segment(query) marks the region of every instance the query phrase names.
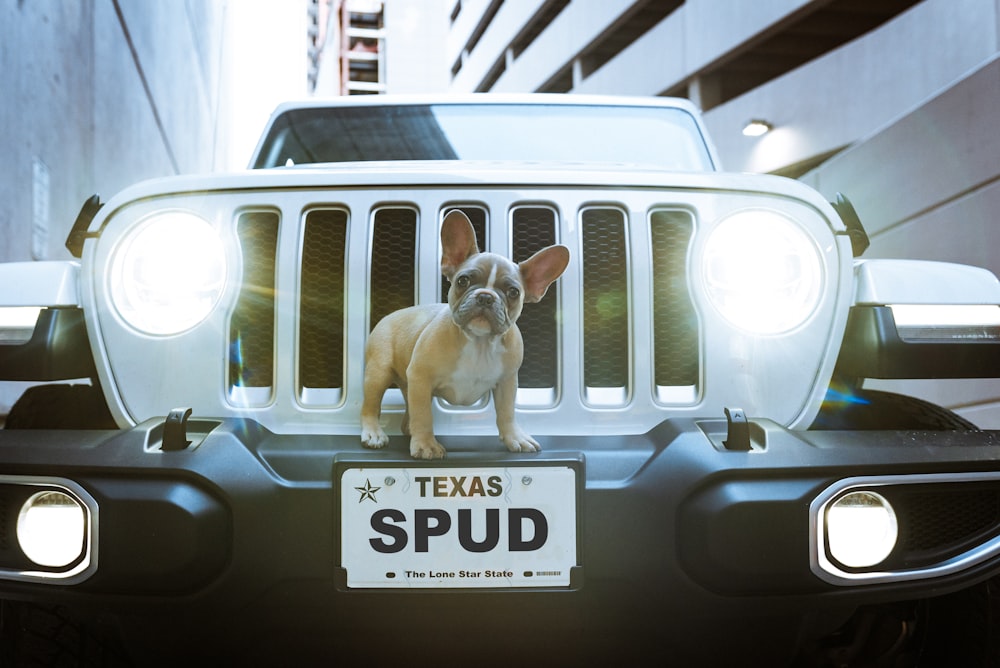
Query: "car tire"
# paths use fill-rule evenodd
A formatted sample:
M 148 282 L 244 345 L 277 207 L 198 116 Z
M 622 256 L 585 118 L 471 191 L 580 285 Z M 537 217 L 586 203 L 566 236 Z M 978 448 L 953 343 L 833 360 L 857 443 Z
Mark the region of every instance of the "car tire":
M 942 430 L 979 431 L 977 426 L 950 410 L 918 398 L 879 390 L 861 389 L 850 391 L 836 391 L 831 389 L 811 427 L 815 430 Z
M 110 414 L 100 388 L 90 385 L 53 384 L 36 386 L 27 389 L 11 408 L 3 426 L 7 429 L 116 429 L 117 425 Z

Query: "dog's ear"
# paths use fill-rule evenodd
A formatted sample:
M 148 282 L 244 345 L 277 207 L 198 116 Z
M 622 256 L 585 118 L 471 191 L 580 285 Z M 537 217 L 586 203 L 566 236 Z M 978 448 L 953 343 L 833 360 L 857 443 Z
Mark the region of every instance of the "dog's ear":
M 458 268 L 471 256 L 478 253 L 478 246 L 474 228 L 471 222 L 465 214 L 459 210 L 455 209 L 448 212 L 443 221 L 441 231 L 442 255 L 441 263 L 442 275 L 451 280 Z
M 568 264 L 570 255 L 567 246 L 556 245 L 542 249 L 518 265 L 524 285 L 525 302 L 532 303 L 540 301 L 545 294 L 548 288 L 564 271 Z

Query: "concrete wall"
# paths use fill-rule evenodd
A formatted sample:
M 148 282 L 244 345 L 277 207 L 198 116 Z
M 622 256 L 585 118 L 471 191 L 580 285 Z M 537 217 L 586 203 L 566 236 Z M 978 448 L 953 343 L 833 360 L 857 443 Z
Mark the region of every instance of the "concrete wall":
M 519 0 L 503 3 L 487 30 L 471 51 L 466 53 L 466 47 L 479 22 L 492 0 L 462 0 L 461 10 L 449 30 L 445 47 L 447 68 L 451 68 L 457 61 L 462 60 L 462 67 L 450 84 L 450 89 L 460 92 L 472 92 L 494 64 L 504 53 L 510 43 L 528 20 L 544 4 L 544 0 Z M 548 75 L 557 61 L 549 61 L 541 71 Z M 530 90 L 528 81 L 520 82 L 520 90 Z M 450 12 L 454 5 L 446 6 L 445 12 Z
M 6 206 L 0 208 L 0 261 L 68 258 L 62 244 L 83 199 L 97 191 L 106 197 L 138 179 L 164 174 L 212 169 L 215 148 L 212 112 L 217 106 L 219 41 L 224 4 L 211 2 L 146 3 L 139 0 L 43 3 L 3 0 L 0 9 L 0 89 L 4 92 L 0 110 L 0 154 L 6 157 L 0 195 Z
M 632 95 L 657 95 L 688 79 L 725 56 L 734 48 L 750 40 L 773 25 L 786 19 L 815 0 L 756 0 L 752 2 L 735 2 L 731 0 L 687 0 L 684 4 L 597 71 L 576 84 L 572 93 L 611 93 Z M 608 3 L 620 11 L 625 3 Z M 518 68 L 530 68 L 534 65 L 527 61 Z M 513 69 L 511 79 L 518 75 L 519 69 Z M 571 48 L 563 56 L 574 57 Z
M 0 104 L 0 155 L 4 156 L 4 178 L 0 179 L 0 249 L 0 261 L 43 257 L 50 252 L 45 227 L 53 212 L 57 215 L 69 210 L 72 196 L 90 187 L 90 165 L 80 165 L 78 157 L 87 153 L 93 120 L 92 68 L 89 62 L 84 63 L 74 72 L 67 72 L 64 65 L 92 44 L 92 11 L 90 7 L 66 3 L 54 4 L 43 11 L 22 7 L 22 3 L 5 0 L 0 7 L 0 88 L 3 100 Z M 36 208 L 40 228 L 36 235 L 33 250 L 32 225 Z M 73 169 L 63 169 L 68 155 L 73 162 Z M 34 58 L 21 58 L 24 52 L 34 52 Z M 39 183 L 37 197 L 33 197 L 33 185 Z M 35 123 L 44 116 L 48 122 Z
M 706 120 L 726 169 L 760 172 L 771 171 L 853 144 L 930 98 L 1000 51 L 997 0 L 925 0 L 876 30 L 706 113 Z M 751 117 L 768 119 L 776 130 L 756 140 L 743 137 L 740 130 Z
M 553 73 L 552 69 L 572 60 L 583 47 L 601 35 L 633 2 L 626 0 L 614 2 L 596 2 L 570 3 L 544 32 L 515 60 L 510 63 L 493 90 L 497 92 L 510 92 L 533 91 L 546 82 Z M 534 4 L 534 0 L 523 0 L 515 3 L 504 3 L 497 15 L 497 21 L 504 20 L 496 30 L 491 26 L 476 49 L 481 49 L 485 57 L 493 50 L 492 42 L 501 36 L 519 31 L 528 15 L 523 6 Z M 494 58 L 480 58 L 492 65 Z
M 86 0 L 56 1 L 0 0 L 0 156 L 4 156 L 0 191 L 0 262 L 71 258 L 63 244 L 84 199 L 97 192 L 106 200 L 124 187 L 143 179 L 174 174 L 236 169 L 245 166 L 264 122 L 279 99 L 304 96 L 306 81 L 306 0 L 169 0 Z M 0 382 L 0 416 L 17 397 L 24 386 Z
M 305 95 L 305 0 L 276 4 L 257 0 L 190 0 L 163 2 L 140 0 L 85 0 L 69 2 L 28 2 L 24 0 L 0 0 L 0 153 L 5 159 L 0 189 L 0 261 L 69 258 L 62 243 L 84 199 L 96 192 L 106 199 L 131 183 L 151 177 L 245 166 L 256 135 L 279 97 Z M 243 127 L 241 119 L 252 117 L 252 127 Z M 33 239 L 32 222 L 39 223 Z
M 755 0 L 751 2 L 728 0 L 688 0 L 604 67 L 576 85 L 572 92 L 655 95 L 683 80 L 725 55 L 728 51 L 815 0 Z M 571 2 L 529 48 L 509 63 L 493 90 L 517 92 L 532 91 L 547 80 L 555 69 L 574 59 L 592 41 L 600 36 L 636 3 L 632 0 L 615 0 L 606 2 Z M 480 42 L 466 57 L 463 68 L 450 84 L 454 91 L 467 91 L 475 88 L 513 39 L 542 5 L 545 0 L 509 0 L 503 3 Z M 462 11 L 452 27 L 447 44 L 449 65 L 459 58 L 481 15 L 490 4 L 490 0 L 463 0 Z

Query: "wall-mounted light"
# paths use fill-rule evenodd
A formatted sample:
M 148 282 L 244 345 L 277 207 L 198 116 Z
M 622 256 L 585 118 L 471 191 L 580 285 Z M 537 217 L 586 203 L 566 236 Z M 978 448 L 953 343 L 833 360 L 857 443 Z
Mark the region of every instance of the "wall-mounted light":
M 742 131 L 744 136 L 753 137 L 760 137 L 773 129 L 773 125 L 765 120 L 759 119 L 751 119 L 745 126 Z

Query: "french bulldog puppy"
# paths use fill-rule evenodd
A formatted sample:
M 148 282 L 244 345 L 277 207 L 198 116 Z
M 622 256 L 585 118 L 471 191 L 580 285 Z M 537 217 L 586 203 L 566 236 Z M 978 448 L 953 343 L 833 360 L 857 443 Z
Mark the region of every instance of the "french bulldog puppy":
M 518 265 L 497 254 L 479 252 L 473 226 L 464 213 L 454 209 L 445 216 L 441 229 L 442 273 L 450 282 L 447 304 L 420 305 L 399 310 L 381 319 L 367 340 L 363 407 L 361 413 L 361 443 L 368 448 L 383 448 L 389 440 L 379 423 L 383 394 L 394 381 L 401 389 L 407 406 L 401 428 L 411 436 L 410 456 L 420 459 L 444 458 L 446 450 L 433 435 L 431 398 L 435 395 L 455 405 L 470 405 L 492 390 L 500 439 L 510 452 L 538 452 L 541 446 L 516 423 L 514 407 L 518 372 L 523 356 L 523 341 L 515 323 L 525 302 L 538 302 L 569 264 L 569 249 L 559 245 L 547 247 Z

